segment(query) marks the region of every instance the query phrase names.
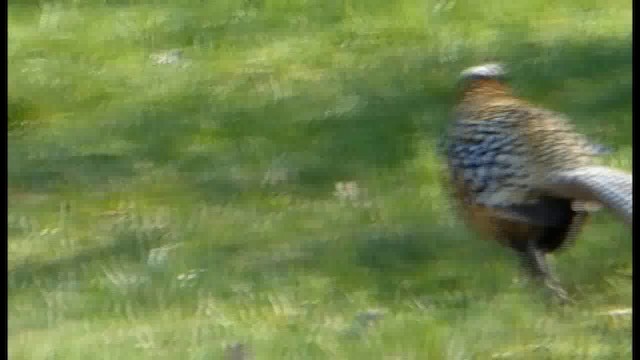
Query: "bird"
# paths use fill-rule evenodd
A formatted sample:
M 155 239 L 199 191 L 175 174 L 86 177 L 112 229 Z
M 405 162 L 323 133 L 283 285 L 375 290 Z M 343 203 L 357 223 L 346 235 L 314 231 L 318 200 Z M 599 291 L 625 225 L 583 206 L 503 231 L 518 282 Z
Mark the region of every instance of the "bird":
M 508 82 L 506 67 L 500 63 L 487 63 L 463 69 L 458 78 L 458 94 L 448 126 L 441 141 L 441 150 L 444 154 L 451 196 L 462 218 L 483 237 L 490 238 L 515 251 L 526 274 L 551 292 L 551 296 L 564 302 L 573 302 L 547 262 L 547 255 L 570 245 L 582 229 L 591 213 L 603 207 L 610 209 L 629 227 L 632 221 L 632 175 L 624 171 L 596 164 L 597 157 L 611 152 L 611 148 L 593 143 L 578 131 L 567 116 L 533 104 L 515 94 Z

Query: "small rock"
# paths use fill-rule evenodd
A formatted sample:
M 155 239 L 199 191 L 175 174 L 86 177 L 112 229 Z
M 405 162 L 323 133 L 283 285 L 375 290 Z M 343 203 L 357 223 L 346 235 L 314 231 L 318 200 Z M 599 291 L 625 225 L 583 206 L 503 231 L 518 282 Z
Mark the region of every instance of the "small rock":
M 378 309 L 372 309 L 357 313 L 356 318 L 355 317 L 356 322 L 363 326 L 368 326 L 373 325 L 381 319 L 385 315 L 385 311 Z
M 175 64 L 181 61 L 183 57 L 183 51 L 180 49 L 174 49 L 166 52 L 152 54 L 148 57 L 156 64 Z
M 226 346 L 225 350 L 224 359 L 227 360 L 249 360 L 254 359 L 250 352 L 246 344 L 237 342 Z

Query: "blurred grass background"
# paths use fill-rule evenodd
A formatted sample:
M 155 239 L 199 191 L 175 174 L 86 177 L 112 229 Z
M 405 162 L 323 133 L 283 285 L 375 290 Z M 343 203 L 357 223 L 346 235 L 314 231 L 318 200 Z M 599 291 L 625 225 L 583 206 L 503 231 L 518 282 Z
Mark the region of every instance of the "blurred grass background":
M 631 3 L 626 1 L 484 1 L 265 0 L 225 1 L 31 0 L 8 3 L 8 224 L 9 358 L 14 359 L 225 359 L 498 359 L 631 358 L 631 316 L 602 315 L 608 311 L 631 307 L 631 233 L 607 213 L 598 213 L 571 249 L 555 257 L 558 274 L 578 303 L 566 308 L 547 307 L 541 296 L 512 281 L 519 273 L 511 252 L 476 238 L 451 211 L 441 183 L 441 164 L 434 149 L 454 101 L 454 84 L 460 69 L 492 59 L 508 64 L 516 92 L 538 103 L 569 115 L 587 136 L 616 150 L 602 161 L 630 171 L 632 155 L 631 114 Z M 232 354 L 242 346 L 246 355 Z

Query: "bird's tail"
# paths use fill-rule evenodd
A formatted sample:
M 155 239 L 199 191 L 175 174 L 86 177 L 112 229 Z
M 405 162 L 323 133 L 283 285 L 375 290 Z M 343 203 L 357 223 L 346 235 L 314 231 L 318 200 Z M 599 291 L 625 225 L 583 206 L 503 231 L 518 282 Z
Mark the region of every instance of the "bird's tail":
M 584 201 L 595 201 L 610 209 L 614 212 L 625 222 L 629 225 L 632 225 L 633 207 L 632 175 L 619 170 L 600 166 L 592 166 L 569 170 L 556 171 L 550 174 L 545 180 L 543 187 L 552 194 L 559 197 L 568 198 Z

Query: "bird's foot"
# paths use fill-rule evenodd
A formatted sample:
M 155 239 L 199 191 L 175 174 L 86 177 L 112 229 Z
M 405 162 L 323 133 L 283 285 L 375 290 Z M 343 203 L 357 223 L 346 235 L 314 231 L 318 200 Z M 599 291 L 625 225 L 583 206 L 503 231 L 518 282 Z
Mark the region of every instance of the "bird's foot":
M 544 282 L 545 288 L 550 292 L 552 297 L 556 300 L 562 305 L 570 304 L 574 304 L 576 302 L 568 294 L 566 290 L 554 279 L 545 279 Z

